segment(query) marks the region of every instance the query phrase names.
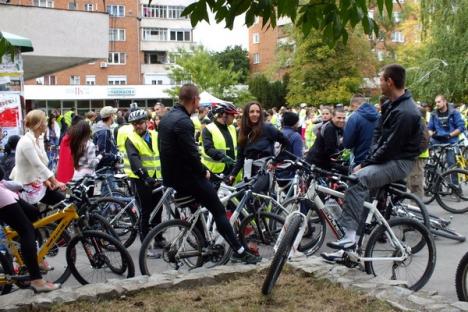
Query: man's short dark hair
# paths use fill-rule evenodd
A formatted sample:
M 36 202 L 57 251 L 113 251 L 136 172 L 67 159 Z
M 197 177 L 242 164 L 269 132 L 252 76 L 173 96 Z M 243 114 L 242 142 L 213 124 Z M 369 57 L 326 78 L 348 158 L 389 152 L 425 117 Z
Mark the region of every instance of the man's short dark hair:
M 402 89 L 405 87 L 406 71 L 403 66 L 402 66 L 398 64 L 392 64 L 384 67 L 383 72 L 383 76 L 386 81 L 390 77 L 394 83 L 395 87 L 398 89 Z
M 179 101 L 182 103 L 184 103 L 192 100 L 199 95 L 199 93 L 198 89 L 195 85 L 191 84 L 184 84 L 181 88 L 179 92 Z
M 337 113 L 341 113 L 345 114 L 346 113 L 342 107 L 338 107 L 332 110 L 332 116 L 334 116 L 335 117 Z
M 158 102 L 153 106 L 162 106 L 160 107 L 165 108 L 165 105 L 163 103 L 159 102 Z

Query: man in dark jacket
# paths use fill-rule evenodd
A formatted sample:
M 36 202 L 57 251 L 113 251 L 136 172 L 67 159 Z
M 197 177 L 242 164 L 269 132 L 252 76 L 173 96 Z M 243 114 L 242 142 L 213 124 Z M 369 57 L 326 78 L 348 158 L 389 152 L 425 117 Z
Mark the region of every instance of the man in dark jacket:
M 162 118 L 159 127 L 159 136 L 158 141 L 163 182 L 166 186 L 173 187 L 177 192 L 178 196 L 190 196 L 194 198 L 211 212 L 215 220 L 218 231 L 234 250 L 232 260 L 253 264 L 258 262 L 262 259 L 246 251 L 235 236 L 233 229 L 226 216 L 225 208 L 220 201 L 215 190 L 209 181 L 210 173 L 201 163 L 200 156 L 194 137 L 194 125 L 189 116 L 194 113 L 198 107 L 200 99 L 197 87 L 191 84 L 186 84 L 180 88 L 179 99 L 181 104 L 176 106 Z
M 340 260 L 343 256 L 343 249 L 354 248 L 356 240 L 356 232 L 367 215 L 364 210 L 363 203 L 369 195 L 369 190 L 376 189 L 395 181 L 403 179 L 410 173 L 415 160 L 421 152 L 420 145 L 423 135 L 423 129 L 421 115 L 415 104 L 409 91 L 405 89 L 405 70 L 402 66 L 396 64 L 385 66 L 380 78 L 381 90 L 389 99 L 382 107 L 382 115 L 374 132 L 373 143 L 368 157 L 353 170 L 359 182 L 349 187 L 345 194 L 345 204 L 340 222 L 345 229 L 345 236 L 338 241 L 329 243 L 328 247 L 340 249 L 337 253 L 321 253 L 326 260 Z
M 343 129 L 345 122 L 345 111 L 336 109 L 332 112 L 332 116 L 331 120 L 323 124 L 319 130 L 314 144 L 309 151 L 306 157 L 306 161 L 322 168 L 328 170 L 334 167 L 333 159 L 335 159 L 342 148 L 342 143 Z
M 366 157 L 372 142 L 373 134 L 375 128 L 379 117 L 379 114 L 373 105 L 366 102 L 366 99 L 360 96 L 354 96 L 351 102 L 357 108 L 350 116 L 344 129 L 343 146 L 345 148 L 351 149 L 354 157 L 352 165 L 354 167 L 362 163 Z
M 98 123 L 94 125 L 93 130 L 93 140 L 96 146 L 97 154 L 103 155 L 103 157 L 97 168 L 97 169 L 101 168 L 105 166 L 114 166 L 120 159 L 117 153 L 118 151 L 110 127 L 113 123 L 114 119 L 117 109 L 110 106 L 106 106 L 101 109 L 100 114 L 101 119 Z

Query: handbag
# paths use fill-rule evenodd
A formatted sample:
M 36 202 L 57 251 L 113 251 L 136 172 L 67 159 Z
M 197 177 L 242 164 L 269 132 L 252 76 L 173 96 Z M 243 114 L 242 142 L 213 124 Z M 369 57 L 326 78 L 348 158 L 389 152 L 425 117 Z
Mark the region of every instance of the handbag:
M 30 204 L 35 204 L 39 202 L 44 197 L 47 190 L 47 188 L 44 184 L 43 182 L 34 182 L 32 183 L 23 185 L 23 191 L 19 193 L 20 198 Z

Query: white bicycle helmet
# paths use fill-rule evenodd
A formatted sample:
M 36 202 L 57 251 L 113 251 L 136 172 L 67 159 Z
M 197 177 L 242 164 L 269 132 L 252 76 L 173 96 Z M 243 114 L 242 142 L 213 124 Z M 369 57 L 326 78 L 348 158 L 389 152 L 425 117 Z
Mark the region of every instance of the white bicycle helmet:
M 146 120 L 148 119 L 148 115 L 146 111 L 141 109 L 136 111 L 131 112 L 128 118 L 128 122 L 131 123 L 137 122 L 142 120 Z

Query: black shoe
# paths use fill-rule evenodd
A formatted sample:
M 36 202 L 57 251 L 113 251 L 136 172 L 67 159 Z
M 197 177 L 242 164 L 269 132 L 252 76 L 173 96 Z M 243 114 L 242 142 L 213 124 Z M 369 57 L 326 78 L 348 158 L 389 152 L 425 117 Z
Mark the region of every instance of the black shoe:
M 155 239 L 153 246 L 155 249 L 160 248 L 165 248 L 168 244 L 168 242 L 163 238 L 161 239 Z
M 245 251 L 241 254 L 239 254 L 236 252 L 235 251 L 231 257 L 231 262 L 238 263 L 243 262 L 241 263 L 250 264 L 256 264 L 262 260 L 262 258 L 263 257 L 254 255 L 247 251 Z

